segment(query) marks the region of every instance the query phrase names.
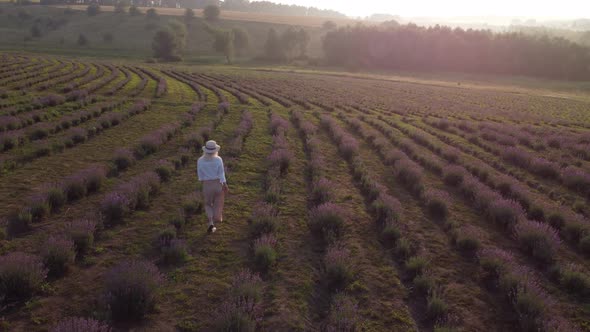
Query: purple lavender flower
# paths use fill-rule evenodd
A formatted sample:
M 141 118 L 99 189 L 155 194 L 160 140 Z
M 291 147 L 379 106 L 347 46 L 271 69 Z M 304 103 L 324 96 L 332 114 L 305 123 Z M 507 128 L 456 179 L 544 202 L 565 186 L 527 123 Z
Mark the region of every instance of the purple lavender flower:
M 100 210 L 107 223 L 112 224 L 116 224 L 121 223 L 123 219 L 130 211 L 130 206 L 131 202 L 127 195 L 119 192 L 113 192 L 106 195 L 103 199 L 100 204 Z
M 61 321 L 56 325 L 50 329 L 50 332 L 111 332 L 111 328 L 106 324 L 100 322 L 91 318 L 71 317 L 65 319 Z
M 120 263 L 107 272 L 105 279 L 105 297 L 113 319 L 117 321 L 132 319 L 141 319 L 154 308 L 156 300 L 156 291 L 164 280 L 158 269 L 153 263 L 139 260 L 132 260 Z
M 0 282 L 0 294 L 3 294 L 5 300 L 12 300 L 28 298 L 34 293 L 39 290 L 47 275 L 47 271 L 44 267 L 40 258 L 36 256 L 20 252 L 12 252 L 0 257 Z
M 533 221 L 526 219 L 522 219 L 515 225 L 515 235 L 521 244 L 528 253 L 536 259 L 545 262 L 550 262 L 560 244 L 559 237 L 556 230 L 555 230 L 548 224 Z
M 360 320 L 358 305 L 355 300 L 343 293 L 335 295 L 330 309 L 329 320 L 327 330 L 329 332 L 352 332 L 356 330 Z
M 331 203 L 324 203 L 312 209 L 310 213 L 309 224 L 312 231 L 320 234 L 327 239 L 331 237 L 338 236 L 340 235 L 344 227 L 345 214 L 343 208 L 339 205 Z
M 489 202 L 486 210 L 486 214 L 491 221 L 501 225 L 507 228 L 510 228 L 516 226 L 518 222 L 524 218 L 524 211 L 521 205 L 516 202 L 517 201 L 500 198 Z

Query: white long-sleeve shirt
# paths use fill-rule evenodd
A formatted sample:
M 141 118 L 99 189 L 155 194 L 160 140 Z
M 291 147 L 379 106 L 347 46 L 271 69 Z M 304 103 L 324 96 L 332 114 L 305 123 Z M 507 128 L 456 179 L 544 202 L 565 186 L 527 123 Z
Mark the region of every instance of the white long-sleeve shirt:
M 199 181 L 215 180 L 219 180 L 222 184 L 226 183 L 225 171 L 222 158 L 218 156 L 208 159 L 201 157 L 199 158 L 197 164 L 197 169 L 198 177 Z

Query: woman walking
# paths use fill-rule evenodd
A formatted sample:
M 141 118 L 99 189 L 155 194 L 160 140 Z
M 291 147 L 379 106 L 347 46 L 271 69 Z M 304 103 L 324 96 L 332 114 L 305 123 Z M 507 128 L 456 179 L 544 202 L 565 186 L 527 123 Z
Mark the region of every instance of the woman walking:
M 229 191 L 226 180 L 224 167 L 222 158 L 218 154 L 220 147 L 216 142 L 211 140 L 207 142 L 203 148 L 203 155 L 198 159 L 197 166 L 198 179 L 202 182 L 203 194 L 205 210 L 208 220 L 208 233 L 212 233 L 216 231 L 215 223 L 223 221 L 222 213 L 224 202 L 224 197 Z

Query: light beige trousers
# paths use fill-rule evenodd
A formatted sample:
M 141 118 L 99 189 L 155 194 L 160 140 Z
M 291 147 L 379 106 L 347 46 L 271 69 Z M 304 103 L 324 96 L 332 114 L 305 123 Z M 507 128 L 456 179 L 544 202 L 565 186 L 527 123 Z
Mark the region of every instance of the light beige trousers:
M 212 225 L 216 222 L 222 221 L 223 219 L 222 213 L 224 204 L 224 195 L 223 191 L 222 186 L 219 180 L 210 180 L 206 181 L 203 181 L 203 199 L 205 210 L 208 220 L 208 224 Z

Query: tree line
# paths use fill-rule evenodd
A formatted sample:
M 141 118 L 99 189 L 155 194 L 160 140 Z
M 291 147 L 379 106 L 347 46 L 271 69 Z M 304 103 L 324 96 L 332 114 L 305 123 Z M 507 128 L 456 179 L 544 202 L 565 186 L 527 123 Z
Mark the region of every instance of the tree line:
M 248 0 L 227 0 L 223 1 L 217 0 L 159 0 L 155 1 L 151 0 L 40 0 L 40 5 L 75 4 L 88 4 L 95 3 L 100 5 L 115 6 L 120 3 L 130 6 L 131 5 L 141 7 L 157 7 L 180 8 L 202 9 L 212 5 L 217 6 L 224 10 L 250 12 L 257 12 L 296 16 L 340 17 L 346 17 L 345 15 L 333 10 L 327 10 L 296 5 L 289 5 L 276 3 L 268 1 L 257 1 L 251 2 Z
M 577 80 L 590 80 L 590 49 L 562 38 L 538 37 L 517 33 L 503 33 L 495 34 L 488 30 L 467 30 L 438 26 L 426 28 L 414 24 L 400 25 L 390 24 L 386 26 L 367 26 L 361 25 L 344 27 L 328 32 L 323 42 L 326 63 L 357 68 L 376 68 L 385 69 L 454 71 L 480 73 L 522 75 L 556 79 Z

